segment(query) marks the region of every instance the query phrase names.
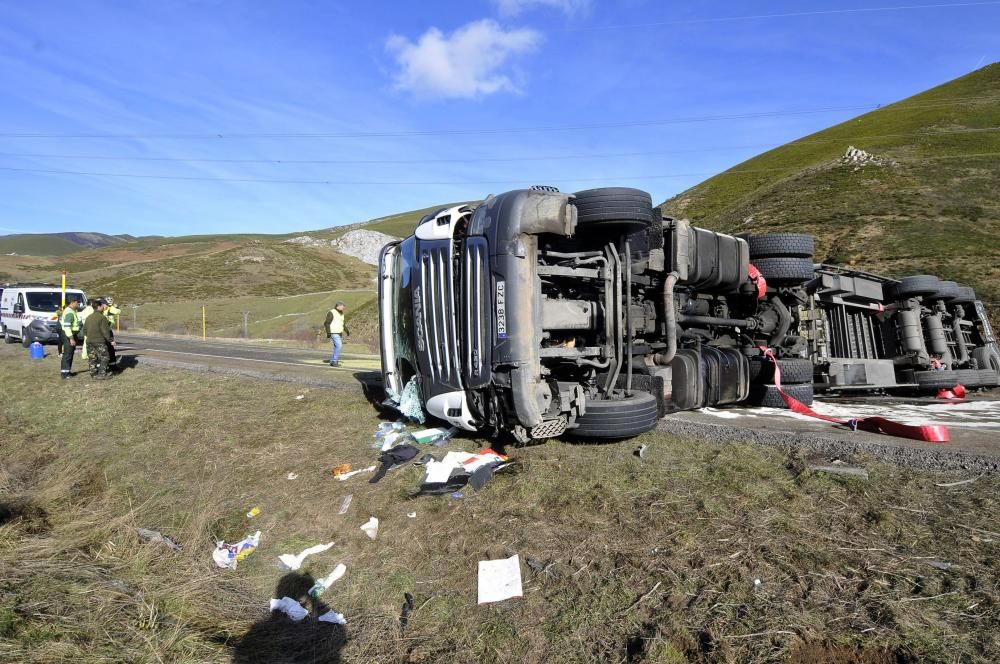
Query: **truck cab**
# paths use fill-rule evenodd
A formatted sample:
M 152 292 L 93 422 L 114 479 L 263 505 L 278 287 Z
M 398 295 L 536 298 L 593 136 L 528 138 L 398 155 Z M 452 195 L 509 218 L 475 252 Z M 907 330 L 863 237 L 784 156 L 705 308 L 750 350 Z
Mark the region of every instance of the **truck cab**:
M 62 304 L 63 293 L 59 287 L 47 284 L 15 284 L 4 288 L 0 296 L 0 329 L 7 343 L 21 342 L 25 347 L 36 341 L 43 343 L 57 343 L 59 336 L 59 327 L 58 314 Z M 86 305 L 87 300 L 84 291 L 70 287 L 66 292 L 67 301 L 72 294 L 81 300 L 81 308 Z

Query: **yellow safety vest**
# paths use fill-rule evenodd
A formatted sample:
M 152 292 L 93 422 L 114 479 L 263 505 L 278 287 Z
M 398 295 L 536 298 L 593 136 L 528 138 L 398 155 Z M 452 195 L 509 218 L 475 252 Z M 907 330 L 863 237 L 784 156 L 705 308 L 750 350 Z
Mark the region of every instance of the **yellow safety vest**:
M 330 313 L 332 314 L 332 319 L 330 325 L 330 334 L 343 334 L 344 330 L 344 315 L 336 309 L 332 309 Z
M 67 337 L 73 337 L 80 329 L 80 322 L 78 314 L 74 309 L 67 307 L 64 311 L 61 317 L 61 326 L 64 333 Z
M 105 315 L 113 329 L 115 327 L 117 319 L 121 312 L 121 310 L 113 305 L 109 305 L 108 309 L 105 310 Z

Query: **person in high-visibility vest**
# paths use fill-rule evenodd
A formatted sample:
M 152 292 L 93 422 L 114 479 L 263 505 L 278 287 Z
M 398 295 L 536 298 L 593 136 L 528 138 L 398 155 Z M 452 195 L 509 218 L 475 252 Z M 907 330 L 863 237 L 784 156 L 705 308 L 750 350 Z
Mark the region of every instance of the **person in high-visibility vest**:
M 121 313 L 121 309 L 113 305 L 114 299 L 110 296 L 105 296 L 103 299 L 107 305 L 104 315 L 109 321 L 112 337 L 113 338 L 118 319 Z M 108 346 L 110 357 L 110 367 L 115 367 L 118 360 L 115 345 L 113 344 Z
M 339 362 L 342 348 L 342 335 L 346 334 L 349 336 L 349 331 L 346 327 L 344 313 L 346 306 L 344 302 L 338 301 L 333 308 L 328 312 L 324 323 L 328 336 L 331 340 L 332 344 L 332 353 L 329 365 L 333 367 L 339 366 Z
M 82 329 L 88 317 L 95 312 L 93 302 L 91 301 L 80 311 L 78 315 L 81 328 Z M 86 336 L 84 336 L 81 346 L 81 359 L 88 360 L 88 353 Z
M 77 339 L 81 328 L 81 324 L 78 313 L 80 302 L 79 295 L 69 295 L 67 304 L 60 317 L 60 339 L 63 349 L 60 368 L 61 378 L 66 379 L 72 377 L 72 366 L 77 343 Z

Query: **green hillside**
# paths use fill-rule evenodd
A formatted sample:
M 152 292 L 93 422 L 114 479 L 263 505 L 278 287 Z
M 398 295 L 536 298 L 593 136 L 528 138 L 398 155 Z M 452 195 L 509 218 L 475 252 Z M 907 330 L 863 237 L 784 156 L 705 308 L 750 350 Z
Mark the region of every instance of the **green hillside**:
M 62 256 L 85 249 L 109 246 L 130 242 L 130 236 L 114 236 L 101 233 L 81 232 L 67 232 L 65 233 L 33 234 L 20 234 L 0 236 L 0 254 L 7 254 L 14 253 L 19 255 L 42 256 Z
M 771 231 L 805 232 L 817 235 L 817 259 L 895 275 L 929 272 L 969 284 L 991 301 L 1000 297 L 1000 64 L 993 64 L 956 80 L 759 155 L 680 194 L 662 204 L 664 214 L 688 218 L 701 225 L 727 233 L 759 233 Z M 840 158 L 852 144 L 879 158 L 882 165 L 842 163 Z

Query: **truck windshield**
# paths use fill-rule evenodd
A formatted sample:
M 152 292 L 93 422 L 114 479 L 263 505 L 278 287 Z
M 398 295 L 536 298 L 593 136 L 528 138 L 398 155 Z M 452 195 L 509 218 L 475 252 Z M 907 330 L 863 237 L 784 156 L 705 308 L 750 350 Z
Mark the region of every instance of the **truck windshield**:
M 410 236 L 400 244 L 399 251 L 395 256 L 394 265 L 394 274 L 397 287 L 392 294 L 393 304 L 394 344 L 396 348 L 397 362 L 397 369 L 401 368 L 397 361 L 404 359 L 410 363 L 411 369 L 416 363 L 415 354 L 413 346 L 414 332 L 414 327 L 412 303 L 412 295 L 411 272 L 416 260 L 416 237 Z M 403 381 L 407 380 L 410 376 L 402 376 Z
M 382 275 L 379 287 L 379 305 L 380 309 L 382 362 L 386 389 L 391 393 L 400 394 L 406 384 L 415 373 L 417 362 L 414 347 L 414 336 L 415 332 L 412 305 L 412 271 L 416 255 L 416 239 L 412 235 L 402 242 L 386 247 L 383 251 L 380 268 Z
M 37 312 L 55 312 L 60 308 L 62 300 L 62 296 L 60 291 L 54 291 L 30 292 L 26 293 L 28 309 Z M 81 305 L 85 305 L 85 299 L 82 293 L 78 292 L 68 291 L 66 298 L 68 304 L 71 295 L 75 295 L 81 299 Z

